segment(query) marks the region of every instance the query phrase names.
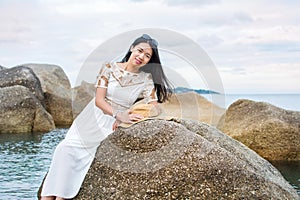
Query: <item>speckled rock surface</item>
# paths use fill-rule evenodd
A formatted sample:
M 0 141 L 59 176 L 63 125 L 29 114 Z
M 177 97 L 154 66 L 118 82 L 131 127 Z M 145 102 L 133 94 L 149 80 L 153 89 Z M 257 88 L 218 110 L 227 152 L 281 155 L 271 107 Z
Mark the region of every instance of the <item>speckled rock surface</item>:
M 0 88 L 8 87 L 16 85 L 21 85 L 29 89 L 36 97 L 40 102 L 43 106 L 44 104 L 44 96 L 42 91 L 41 84 L 38 78 L 34 72 L 30 68 L 22 66 L 18 66 L 18 67 L 3 69 L 0 72 Z
M 279 108 L 267 103 L 248 100 L 239 100 L 230 105 L 218 127 L 221 131 L 236 139 L 255 151 L 260 155 L 268 160 L 300 160 L 300 112 L 287 110 Z
M 21 66 L 30 67 L 39 79 L 41 83 L 42 90 L 44 94 L 45 99 L 44 101 L 46 110 L 50 113 L 54 120 L 57 126 L 70 126 L 73 120 L 72 109 L 72 103 L 71 86 L 68 77 L 60 66 L 47 64 L 24 64 Z
M 47 132 L 55 128 L 55 125 L 52 117 L 44 108 L 41 104 L 39 100 L 35 97 L 29 89 L 23 86 L 19 85 L 15 85 L 15 86 L 0 88 L 0 133 L 11 133 L 34 132 Z
M 300 199 L 297 193 L 273 166 L 244 145 L 208 125 L 199 122 L 183 120 L 175 121 L 149 120 L 134 125 L 126 129 L 120 128 L 102 142 L 97 151 L 96 156 L 79 193 L 75 199 L 157 199 L 283 199 Z

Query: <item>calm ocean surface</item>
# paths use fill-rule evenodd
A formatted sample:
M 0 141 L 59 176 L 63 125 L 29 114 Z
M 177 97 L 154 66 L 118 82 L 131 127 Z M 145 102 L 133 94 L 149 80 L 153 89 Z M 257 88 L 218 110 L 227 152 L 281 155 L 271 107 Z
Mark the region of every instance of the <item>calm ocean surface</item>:
M 215 97 L 226 100 L 225 101 L 225 106 L 224 104 L 220 107 L 224 107 L 228 108 L 228 106 L 234 102 L 239 99 L 247 99 L 256 101 L 260 101 L 269 103 L 275 106 L 289 110 L 300 111 L 300 94 L 230 94 L 222 95 L 200 94 L 205 97 L 209 100 L 212 100 L 214 96 Z
M 64 137 L 68 129 L 56 129 L 48 133 L 42 134 L 0 134 L 0 199 L 37 199 L 36 195 L 39 187 L 50 165 L 52 154 L 56 146 Z M 300 94 L 279 95 L 226 95 L 226 107 L 238 99 L 249 99 L 257 101 L 264 101 L 286 109 L 300 111 Z M 277 162 L 273 164 L 293 186 L 297 190 L 300 196 L 300 162 Z M 210 95 L 203 95 L 210 99 Z

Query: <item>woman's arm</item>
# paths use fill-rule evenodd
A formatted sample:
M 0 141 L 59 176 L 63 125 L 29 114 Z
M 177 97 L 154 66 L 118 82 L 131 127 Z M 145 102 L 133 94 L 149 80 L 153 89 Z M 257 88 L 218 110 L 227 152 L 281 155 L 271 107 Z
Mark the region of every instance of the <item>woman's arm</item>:
M 111 105 L 107 102 L 106 102 L 105 98 L 106 96 L 107 88 L 98 87 L 97 89 L 96 87 L 95 103 L 98 108 L 99 108 L 106 114 L 113 116 L 113 109 Z
M 101 109 L 104 113 L 112 116 L 114 115 L 113 113 L 113 109 L 111 105 L 105 101 L 106 94 L 107 90 L 107 88 L 103 88 L 100 87 L 96 88 L 95 103 L 97 107 Z M 113 125 L 112 129 L 115 131 L 119 124 L 118 120 L 116 120 Z
M 114 111 L 112 106 L 107 102 L 105 100 L 107 89 L 108 88 L 102 88 L 100 87 L 96 89 L 95 102 L 96 106 L 100 108 L 104 113 L 115 117 L 118 121 L 126 123 L 132 123 L 135 121 L 137 121 L 143 119 L 143 115 L 142 117 L 141 115 L 132 113 L 131 110 L 127 110 L 123 112 L 120 112 Z

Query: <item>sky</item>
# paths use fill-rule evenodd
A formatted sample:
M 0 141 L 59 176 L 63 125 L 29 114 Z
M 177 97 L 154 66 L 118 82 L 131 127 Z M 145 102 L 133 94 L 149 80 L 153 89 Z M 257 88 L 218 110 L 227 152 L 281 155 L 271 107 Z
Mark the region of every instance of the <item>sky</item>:
M 135 30 L 146 29 L 161 29 L 180 34 L 197 44 L 206 53 L 213 63 L 220 78 L 225 93 L 300 93 L 300 15 L 298 11 L 300 7 L 300 1 L 292 0 L 255 0 L 249 1 L 227 0 L 112 0 L 94 0 L 0 0 L 0 65 L 8 68 L 27 63 L 55 64 L 63 68 L 70 80 L 72 86 L 76 86 L 75 80 L 87 57 L 99 46 L 110 39 L 118 35 Z M 201 81 L 201 77 L 193 77 L 193 73 L 183 67 L 178 72 L 188 80 L 194 89 L 211 89 Z M 168 60 L 162 56 L 162 60 L 168 65 Z M 165 44 L 164 40 L 160 38 L 159 44 Z

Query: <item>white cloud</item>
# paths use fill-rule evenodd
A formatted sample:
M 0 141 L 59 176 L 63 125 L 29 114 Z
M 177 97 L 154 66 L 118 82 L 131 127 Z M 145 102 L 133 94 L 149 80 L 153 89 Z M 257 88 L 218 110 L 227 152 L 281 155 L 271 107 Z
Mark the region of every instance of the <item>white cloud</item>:
M 248 66 L 242 69 L 243 73 L 235 73 L 225 68 L 220 70 L 221 77 L 223 78 L 223 83 L 227 93 L 278 93 L 279 90 L 283 93 L 300 93 L 299 83 L 300 71 L 300 63 L 293 63 L 275 64 L 263 64 L 252 66 Z
M 163 2 L 167 4 L 169 6 L 181 6 L 185 7 L 196 8 L 203 6 L 219 3 L 221 1 L 219 0 L 164 0 Z
M 162 28 L 172 30 L 187 36 L 203 47 L 215 63 L 220 72 L 226 90 L 232 92 L 239 91 L 252 92 L 258 89 L 262 92 L 300 92 L 296 86 L 300 85 L 299 81 L 294 76 L 299 74 L 300 22 L 298 9 L 300 5 L 299 1 L 264 0 L 246 1 L 186 1 L 182 0 L 170 1 L 164 0 L 152 1 L 148 0 L 142 1 L 103 1 L 89 0 L 85 1 L 73 0 L 14 1 L 2 0 L 0 4 L 0 49 L 1 54 L 0 65 L 7 66 L 13 66 L 27 62 L 50 63 L 61 65 L 68 75 L 72 82 L 74 82 L 74 76 L 79 70 L 83 62 L 92 51 L 103 42 L 120 33 L 141 28 Z M 285 84 L 280 83 L 277 78 L 283 80 Z M 287 70 L 283 70 L 281 66 L 284 66 Z M 266 86 L 262 88 L 264 82 Z

